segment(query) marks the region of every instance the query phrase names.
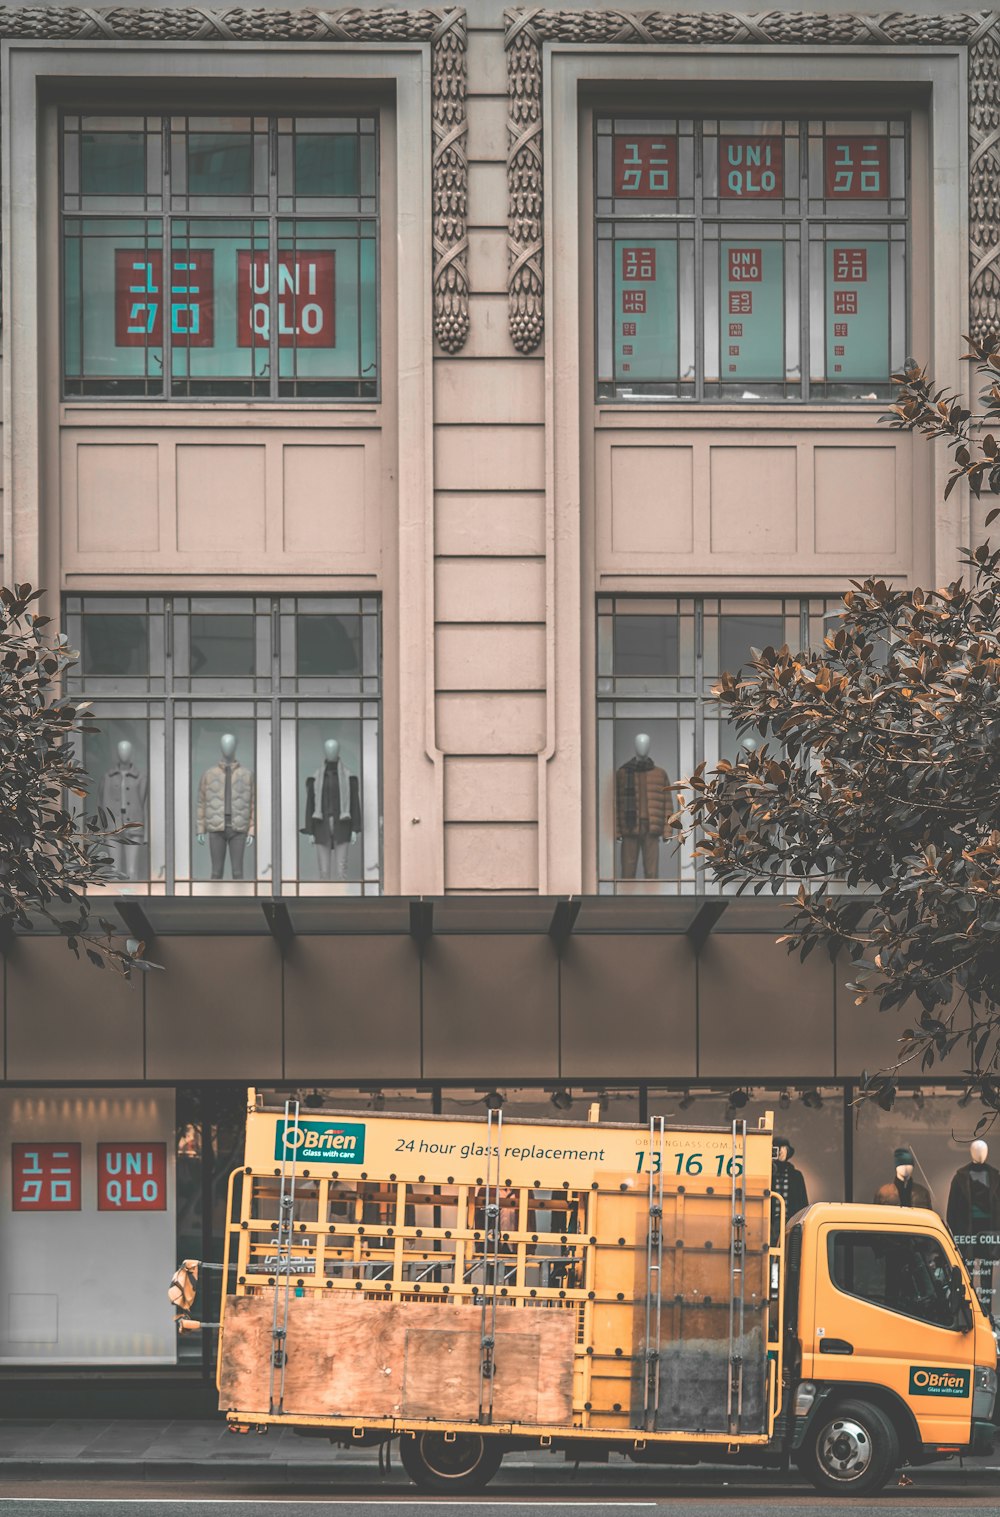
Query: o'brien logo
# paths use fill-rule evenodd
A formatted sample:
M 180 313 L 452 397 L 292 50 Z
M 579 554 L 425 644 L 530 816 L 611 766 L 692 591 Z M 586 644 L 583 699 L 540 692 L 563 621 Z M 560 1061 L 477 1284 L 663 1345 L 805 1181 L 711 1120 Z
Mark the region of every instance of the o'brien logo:
M 964 1398 L 970 1394 L 971 1374 L 968 1370 L 950 1370 L 921 1366 L 910 1368 L 909 1389 L 912 1395 L 938 1396 Z
M 364 1161 L 365 1137 L 365 1124 L 301 1120 L 296 1124 L 289 1124 L 287 1136 L 287 1157 L 297 1163 L 358 1164 Z M 278 1161 L 286 1157 L 286 1122 L 282 1119 L 277 1122 L 274 1156 Z

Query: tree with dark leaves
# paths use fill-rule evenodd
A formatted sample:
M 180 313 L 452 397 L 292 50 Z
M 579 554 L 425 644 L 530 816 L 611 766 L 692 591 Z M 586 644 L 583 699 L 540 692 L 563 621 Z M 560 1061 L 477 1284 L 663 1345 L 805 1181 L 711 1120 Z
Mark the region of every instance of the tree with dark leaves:
M 960 1059 L 968 1090 L 982 1098 L 988 1123 L 1000 1109 L 1000 554 L 984 544 L 966 556 L 967 577 L 937 590 L 897 591 L 881 580 L 854 581 L 819 650 L 760 649 L 741 672 L 722 676 L 712 697 L 740 734 L 764 740 L 708 774 L 702 764 L 691 778 L 683 809 L 715 881 L 757 893 L 798 887 L 784 943 L 803 960 L 820 945 L 844 965 L 856 1002 L 911 1009 L 894 1068 L 862 1076 L 863 1089 L 889 1109 L 901 1075 L 927 1070 L 950 1054 Z M 955 460 L 947 491 L 964 478 L 975 495 L 1000 493 L 1000 448 L 987 427 L 1000 419 L 1000 340 L 970 351 L 987 382 L 978 416 L 953 395 L 936 390 L 924 371 L 911 362 L 894 380 L 899 392 L 884 422 L 948 442 Z
M 142 943 L 119 945 L 114 924 L 94 917 L 86 889 L 107 879 L 109 868 L 104 840 L 128 833 L 106 814 L 86 819 L 75 815 L 68 802 L 72 795 L 83 798 L 88 777 L 75 760 L 71 739 L 77 733 L 88 731 L 85 706 L 62 695 L 62 678 L 77 659 L 64 636 L 50 636 L 50 619 L 33 611 L 40 594 L 23 583 L 13 588 L 0 588 L 0 931 L 9 936 L 15 928 L 30 930 L 41 922 L 59 931 L 78 958 L 82 951 L 95 966 L 110 968 L 129 978 L 136 968 L 145 968 Z

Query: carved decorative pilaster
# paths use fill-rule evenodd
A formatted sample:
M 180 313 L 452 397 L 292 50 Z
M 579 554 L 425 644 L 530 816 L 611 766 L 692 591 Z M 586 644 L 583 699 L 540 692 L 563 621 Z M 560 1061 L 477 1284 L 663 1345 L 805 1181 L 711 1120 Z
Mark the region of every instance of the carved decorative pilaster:
M 539 345 L 544 327 L 543 210 L 541 51 L 547 41 L 599 46 L 660 44 L 700 46 L 965 46 L 968 51 L 969 114 L 970 330 L 979 338 L 1000 327 L 1000 15 L 995 11 L 926 16 L 897 13 L 882 15 L 770 12 L 757 14 L 583 11 L 528 9 L 505 12 L 508 100 L 508 289 L 510 337 L 519 351 L 529 353 Z
M 313 8 L 299 10 L 167 8 L 97 8 L 55 5 L 32 7 L 0 6 L 0 39 L 133 42 L 187 41 L 200 44 L 228 42 L 289 42 L 430 43 L 431 52 L 433 147 L 433 291 L 435 336 L 448 353 L 460 350 L 468 334 L 467 210 L 466 109 L 466 19 L 464 9 L 397 10 L 388 8 L 327 10 Z

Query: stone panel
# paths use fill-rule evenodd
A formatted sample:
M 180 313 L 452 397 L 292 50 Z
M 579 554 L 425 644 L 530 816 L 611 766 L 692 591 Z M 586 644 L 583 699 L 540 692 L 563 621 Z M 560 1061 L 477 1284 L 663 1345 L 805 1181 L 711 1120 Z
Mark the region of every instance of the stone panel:
M 525 559 L 474 559 L 440 560 L 436 566 L 436 614 L 440 622 L 543 622 L 545 617 L 545 567 L 542 561 Z
M 104 443 L 80 443 L 75 448 L 77 506 L 77 547 L 80 553 L 155 552 L 159 545 L 159 466 L 158 449 L 154 444 Z
M 487 694 L 459 693 L 442 693 L 436 697 L 438 746 L 445 754 L 530 754 L 540 752 L 545 742 L 546 700 L 544 694 L 495 692 Z
M 538 765 L 534 757 L 486 756 L 460 756 L 446 758 L 444 783 L 445 817 L 448 822 L 469 822 L 486 821 L 501 822 L 536 821 L 538 814 Z
M 816 447 L 814 451 L 815 548 L 817 553 L 844 553 L 847 548 L 858 554 L 895 555 L 897 548 L 896 520 L 899 505 L 896 478 L 897 449 L 887 446 L 858 446 Z
M 443 556 L 500 557 L 542 556 L 545 546 L 545 503 L 543 493 L 492 493 L 484 491 L 479 493 L 445 492 L 437 494 L 435 504 L 435 532 L 437 553 Z
M 545 440 L 543 426 L 496 427 L 484 425 L 438 427 L 435 431 L 435 462 L 436 484 L 439 489 L 470 490 L 535 490 L 545 488 Z
M 614 553 L 664 552 L 671 554 L 690 553 L 693 545 L 693 448 L 688 447 L 629 444 L 612 445 L 610 458 L 612 523 L 611 544 Z
M 177 550 L 182 554 L 234 555 L 246 551 L 264 552 L 266 541 L 266 460 L 264 447 L 215 444 L 183 444 L 177 448 Z
M 318 553 L 326 545 L 335 544 L 338 552 L 350 556 L 365 552 L 369 486 L 366 476 L 366 450 L 363 444 L 310 444 L 285 445 L 282 451 L 283 471 L 283 540 L 285 552 L 296 554 Z
M 439 690 L 477 690 L 542 689 L 545 684 L 545 630 L 543 626 L 509 624 L 497 626 L 487 624 L 469 625 L 440 625 L 436 634 L 436 685 Z
M 711 449 L 711 544 L 713 552 L 744 552 L 757 556 L 794 553 L 797 548 L 797 450 L 793 447 L 743 447 L 720 444 Z
M 536 890 L 538 885 L 538 830 L 536 824 L 447 823 L 445 830 L 445 884 L 448 891 L 489 891 Z

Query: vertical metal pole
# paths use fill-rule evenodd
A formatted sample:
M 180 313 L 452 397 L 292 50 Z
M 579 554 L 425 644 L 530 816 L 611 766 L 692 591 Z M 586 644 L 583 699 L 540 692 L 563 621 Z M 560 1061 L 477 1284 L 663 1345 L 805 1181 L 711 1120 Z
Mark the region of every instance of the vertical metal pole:
M 485 1184 L 484 1237 L 484 1276 L 481 1315 L 481 1349 L 479 1403 L 479 1422 L 486 1424 L 492 1423 L 494 1399 L 496 1324 L 500 1236 L 500 1184 L 502 1113 L 500 1109 L 489 1108 L 487 1115 L 487 1158 Z M 495 1150 L 497 1175 L 492 1175 Z M 490 1295 L 486 1294 L 488 1284 Z
M 650 1138 L 648 1180 L 647 1271 L 644 1354 L 644 1428 L 655 1431 L 659 1401 L 660 1387 L 659 1369 L 662 1313 L 663 1201 L 663 1172 L 665 1121 L 663 1116 L 653 1116 L 649 1122 Z
M 730 1265 L 729 1336 L 729 1369 L 727 1399 L 728 1432 L 738 1434 L 742 1427 L 745 1309 L 746 1217 L 745 1212 L 746 1122 L 734 1120 L 732 1125 Z
M 272 1415 L 282 1413 L 287 1359 L 287 1330 L 289 1313 L 297 1151 L 289 1142 L 290 1131 L 297 1130 L 299 1121 L 299 1102 L 297 1098 L 285 1102 L 279 1199 L 279 1213 L 277 1243 L 277 1257 L 272 1320 L 272 1348 L 269 1375 L 269 1410 Z

